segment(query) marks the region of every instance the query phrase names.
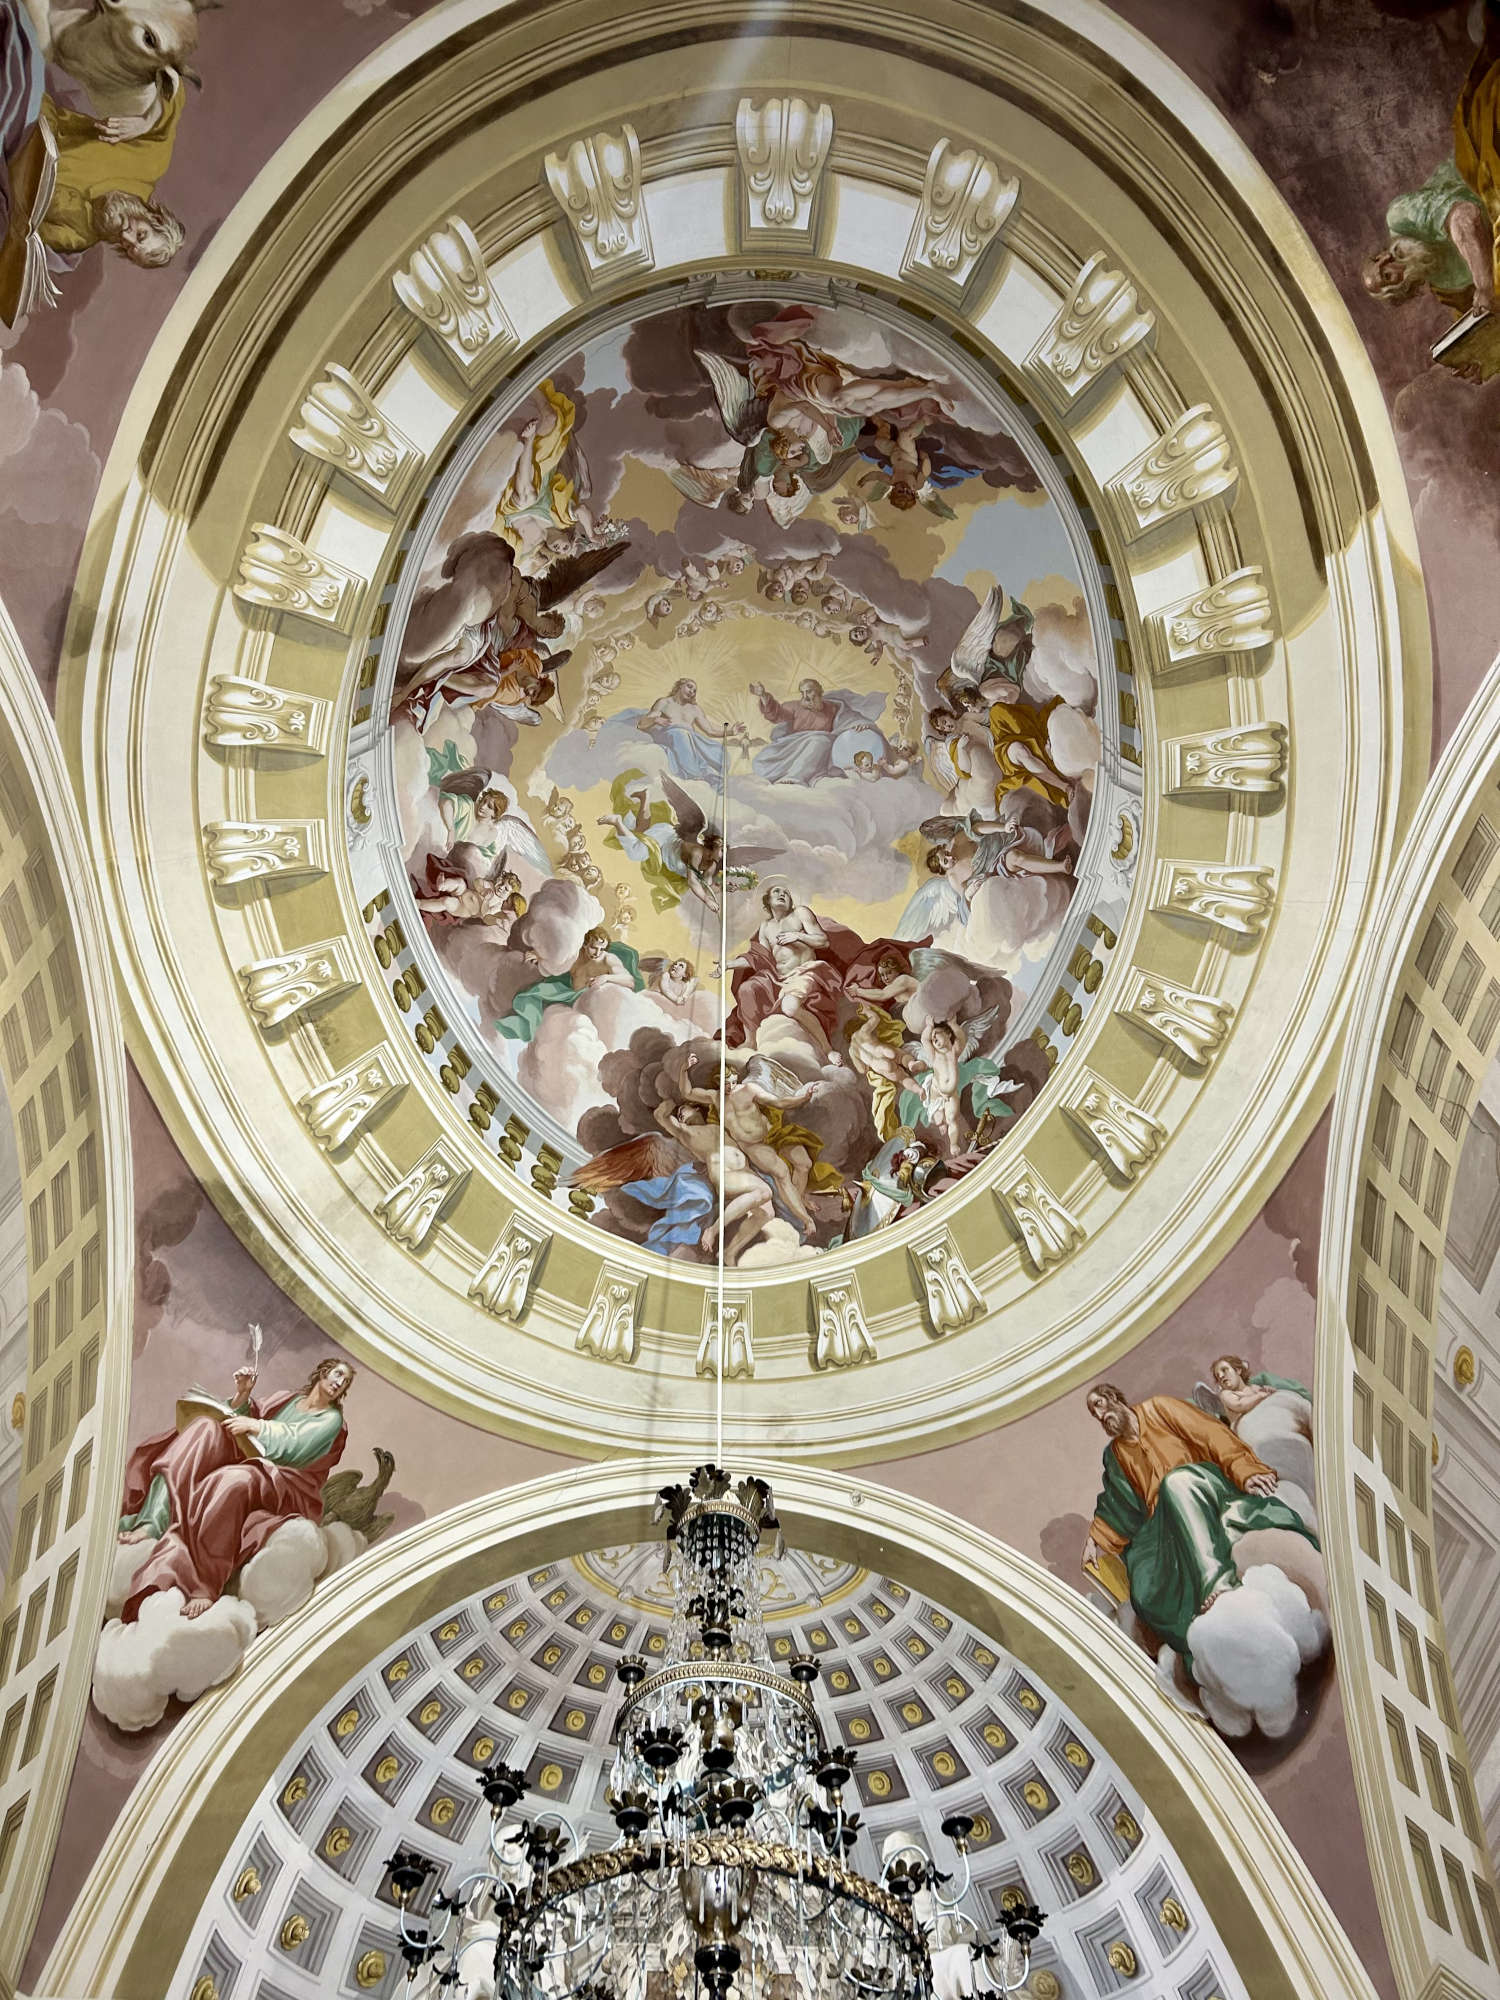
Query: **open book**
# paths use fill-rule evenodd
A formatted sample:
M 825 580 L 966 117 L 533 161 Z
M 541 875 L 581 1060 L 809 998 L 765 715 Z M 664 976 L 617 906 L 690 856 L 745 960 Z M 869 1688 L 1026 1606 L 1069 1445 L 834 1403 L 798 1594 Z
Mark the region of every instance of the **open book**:
M 1500 313 L 1489 313 L 1481 309 L 1473 309 L 1456 321 L 1432 348 L 1432 360 L 1453 369 L 1474 370 L 1481 381 L 1487 381 L 1500 372 Z
M 56 140 L 45 117 L 41 118 L 9 163 L 10 222 L 8 231 L 0 247 L 0 321 L 13 328 L 40 309 L 56 306 L 59 296 L 47 264 L 47 253 L 39 232 L 55 193 L 57 174 Z
M 176 1428 L 180 1434 L 193 1420 L 206 1417 L 219 1421 L 238 1413 L 230 1403 L 199 1387 L 195 1387 L 176 1403 Z M 235 1440 L 244 1459 L 254 1461 L 265 1456 L 256 1437 L 240 1434 Z

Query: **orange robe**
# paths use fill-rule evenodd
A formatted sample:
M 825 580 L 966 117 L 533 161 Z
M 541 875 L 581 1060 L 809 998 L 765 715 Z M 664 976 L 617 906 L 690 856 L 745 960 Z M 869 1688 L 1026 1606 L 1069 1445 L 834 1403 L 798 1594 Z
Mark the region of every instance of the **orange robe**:
M 1194 1404 L 1173 1396 L 1150 1397 L 1134 1407 L 1140 1434 L 1136 1440 L 1114 1439 L 1109 1448 L 1118 1466 L 1142 1502 L 1148 1515 L 1154 1510 L 1161 1481 L 1169 1471 L 1186 1464 L 1213 1464 L 1242 1490 L 1250 1477 L 1271 1475 L 1271 1470 L 1228 1426 L 1204 1413 Z M 1096 1514 L 1090 1531 L 1099 1546 L 1119 1556 L 1129 1540 Z

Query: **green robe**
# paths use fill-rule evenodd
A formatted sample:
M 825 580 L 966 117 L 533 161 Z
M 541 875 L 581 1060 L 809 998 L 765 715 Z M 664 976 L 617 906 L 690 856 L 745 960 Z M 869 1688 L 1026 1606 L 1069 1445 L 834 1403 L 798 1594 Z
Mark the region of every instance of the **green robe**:
M 1439 165 L 1420 188 L 1396 197 L 1388 206 L 1386 222 L 1390 236 L 1418 240 L 1436 252 L 1438 257 L 1428 281 L 1434 290 L 1450 292 L 1464 292 L 1474 281 L 1468 264 L 1448 233 L 1447 223 L 1454 206 L 1465 201 L 1483 211 L 1484 203 L 1462 177 L 1451 159 Z
M 1238 1583 L 1232 1548 L 1242 1536 L 1255 1530 L 1277 1528 L 1299 1533 L 1318 1548 L 1317 1539 L 1292 1509 L 1276 1498 L 1265 1498 L 1243 1491 L 1217 1466 L 1201 1462 L 1176 1466 L 1162 1478 L 1151 1513 L 1119 1465 L 1110 1446 L 1103 1455 L 1103 1485 L 1094 1509 L 1097 1517 L 1127 1541 L 1124 1556 L 1132 1605 L 1138 1616 L 1192 1665 L 1186 1634 L 1206 1598 L 1221 1585 Z
M 273 1463 L 297 1468 L 313 1464 L 330 1450 L 344 1425 L 343 1410 L 337 1405 L 317 1410 L 305 1410 L 300 1393 L 284 1403 L 274 1416 L 263 1418 L 255 1440 L 264 1458 Z M 169 1489 L 164 1474 L 155 1474 L 139 1510 L 120 1519 L 118 1532 L 122 1534 L 145 1528 L 155 1539 L 163 1536 L 172 1524 Z M 253 1414 L 252 1404 L 247 1400 L 230 1406 L 238 1414 Z
M 570 972 L 537 980 L 514 995 L 510 1012 L 496 1022 L 497 1030 L 504 1038 L 529 1041 L 534 1038 L 544 1010 L 551 1005 L 573 1006 L 591 987 L 573 988 Z M 639 971 L 639 953 L 631 946 L 612 942 L 607 949 L 630 973 L 637 991 L 642 989 L 645 982 Z

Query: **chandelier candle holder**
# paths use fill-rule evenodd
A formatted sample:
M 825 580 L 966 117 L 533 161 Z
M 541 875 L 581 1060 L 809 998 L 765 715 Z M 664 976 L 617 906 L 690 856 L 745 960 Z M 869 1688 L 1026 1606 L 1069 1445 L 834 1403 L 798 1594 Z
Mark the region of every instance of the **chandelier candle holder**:
M 411 1995 L 493 2000 L 958 2000 L 1020 1991 L 1044 1917 L 1033 1905 L 1009 1910 L 996 1934 L 968 1915 L 970 1819 L 955 1813 L 942 1823 L 957 1866 L 945 1875 L 922 1844 L 904 1832 L 888 1837 L 874 1878 L 849 1860 L 862 1829 L 844 1801 L 858 1753 L 824 1739 L 812 1699 L 821 1664 L 810 1655 L 793 1656 L 784 1674 L 772 1666 L 761 1614 L 757 1563 L 768 1535 L 773 1559 L 784 1551 L 769 1484 L 706 1464 L 659 1495 L 656 1518 L 667 1522 L 665 1564 L 676 1567 L 672 1624 L 662 1665 L 628 1654 L 617 1664 L 623 1699 L 606 1799 L 616 1828 L 612 1844 L 590 1850 L 564 1815 L 525 1816 L 523 1775 L 495 1761 L 477 1779 L 490 1813 L 488 1861 L 416 1911 L 438 1864 L 402 1848 L 386 1863 Z

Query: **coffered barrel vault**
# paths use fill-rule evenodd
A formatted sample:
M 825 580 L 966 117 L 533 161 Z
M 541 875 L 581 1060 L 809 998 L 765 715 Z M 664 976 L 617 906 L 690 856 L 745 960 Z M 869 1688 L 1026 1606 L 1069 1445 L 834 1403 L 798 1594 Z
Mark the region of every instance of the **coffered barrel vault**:
M 400 35 L 289 143 L 204 256 L 136 389 L 101 491 L 87 579 L 103 610 L 73 634 L 61 699 L 94 842 L 105 855 L 133 1050 L 229 1220 L 307 1308 L 396 1378 L 492 1427 L 598 1453 L 614 1443 L 617 1406 L 650 1390 L 659 1439 L 696 1439 L 714 1387 L 705 1273 L 605 1240 L 524 1107 L 487 1111 L 475 1051 L 440 1000 L 400 863 L 387 879 L 379 772 L 360 758 L 429 491 L 473 431 L 599 330 L 690 303 L 824 299 L 933 346 L 1001 401 L 1083 554 L 1106 670 L 1096 813 L 1058 959 L 1026 1022 L 1055 1082 L 933 1213 L 819 1254 L 802 1269 L 737 1270 L 727 1441 L 836 1458 L 935 1443 L 1027 1408 L 1140 1337 L 1240 1230 L 1322 1105 L 1356 934 L 1380 885 L 1413 781 L 1405 748 L 1422 731 L 1426 626 L 1384 417 L 1342 309 L 1266 181 L 1207 107 L 1160 112 L 1182 80 L 1108 17 L 1063 8 L 1004 18 L 956 4 L 903 14 L 824 3 L 779 15 L 777 35 L 734 8 L 455 10 Z

